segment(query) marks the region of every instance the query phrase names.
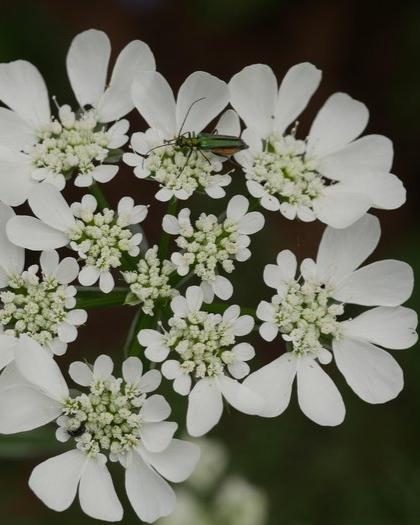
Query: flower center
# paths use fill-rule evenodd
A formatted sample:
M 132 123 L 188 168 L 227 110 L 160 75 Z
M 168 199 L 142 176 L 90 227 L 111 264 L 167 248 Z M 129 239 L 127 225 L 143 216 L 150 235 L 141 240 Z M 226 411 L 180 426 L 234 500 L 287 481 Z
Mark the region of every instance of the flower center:
M 111 378 L 105 381 L 96 380 L 92 385 L 88 394 L 81 394 L 74 398 L 67 399 L 64 403 L 63 414 L 57 421 L 60 427 L 76 440 L 77 448 L 90 455 L 95 455 L 103 451 L 108 451 L 115 456 L 121 454 L 138 445 L 140 439 L 139 430 L 142 424 L 142 419 L 139 412 L 147 396 L 134 386 L 127 384 L 121 379 Z
M 76 225 L 70 233 L 70 245 L 72 249 L 78 252 L 79 256 L 85 260 L 86 265 L 95 267 L 101 271 L 106 271 L 120 266 L 123 252 L 130 252 L 135 246 L 133 235 L 127 226 L 121 224 L 120 218 L 115 219 L 115 214 L 113 210 L 106 209 L 95 214 L 91 213 L 85 214 L 81 219 L 76 221 Z
M 145 160 L 144 167 L 150 171 L 151 177 L 162 185 L 162 186 L 174 191 L 185 191 L 189 196 L 195 191 L 202 191 L 215 181 L 216 176 L 212 175 L 212 172 L 218 171 L 222 168 L 217 163 L 197 150 L 188 150 L 175 146 L 157 147 Z
M 188 224 L 180 224 L 181 234 L 176 240 L 176 245 L 184 251 L 179 262 L 188 266 L 194 265 L 194 272 L 198 277 L 204 281 L 213 281 L 217 274 L 217 266 L 220 264 L 227 273 L 231 273 L 234 269 L 234 265 L 233 260 L 239 251 L 240 247 L 238 242 L 239 238 L 237 222 L 227 219 L 220 224 L 214 215 L 207 215 L 203 213 L 195 223 L 194 227 Z
M 296 281 L 292 281 L 288 286 L 283 298 L 275 297 L 273 304 L 276 310 L 275 322 L 283 335 L 284 339 L 291 342 L 293 347 L 293 352 L 297 354 L 316 353 L 321 350 L 329 340 L 340 337 L 340 324 L 336 318 L 344 313 L 344 308 L 342 304 L 332 302 L 327 291 L 321 286 L 316 283 L 306 282 L 300 284 Z
M 22 334 L 28 335 L 42 345 L 47 344 L 58 336 L 58 326 L 66 319 L 67 311 L 75 305 L 74 296 L 76 292 L 74 286 L 61 285 L 54 278 L 43 275 L 41 281 L 36 274 L 38 269 L 35 265 L 29 270 L 9 280 L 8 288 L 0 293 L 0 298 L 2 305 L 0 312 L 0 322 L 4 329 L 6 334 L 17 337 Z
M 68 177 L 75 171 L 79 174 L 88 174 L 108 157 L 110 151 L 108 147 L 110 139 L 104 127 L 98 123 L 94 110 L 85 111 L 77 118 L 68 105 L 60 107 L 58 120 L 53 120 L 46 129 L 39 133 L 39 142 L 32 147 L 30 153 L 33 164 L 38 168 L 47 168 L 50 172 Z
M 225 365 L 233 362 L 233 353 L 229 350 L 235 342 L 235 338 L 231 325 L 223 321 L 220 315 L 200 311 L 190 314 L 185 318 L 174 317 L 169 320 L 170 329 L 165 336 L 167 345 L 178 354 L 182 369 L 186 374 L 194 373 L 197 378 L 212 377 L 222 373 Z
M 278 197 L 281 202 L 286 202 L 293 206 L 313 209 L 312 201 L 323 193 L 326 183 L 317 171 L 317 161 L 306 156 L 306 145 L 304 141 L 295 139 L 293 135 L 281 136 L 272 135 L 266 142 L 264 151 L 255 155 L 253 166 L 245 170 L 247 179 L 256 181 L 261 184 L 269 194 Z
M 173 297 L 178 292 L 169 285 L 169 277 L 174 270 L 174 266 L 168 259 L 161 262 L 158 256 L 158 247 L 154 246 L 145 253 L 144 258 L 139 261 L 137 267 L 137 271 L 131 271 L 123 272 L 122 275 L 125 280 L 130 286 L 130 293 L 126 301 L 131 305 L 138 304 L 142 304 L 142 311 L 148 315 L 153 315 L 154 308 L 157 301 Z

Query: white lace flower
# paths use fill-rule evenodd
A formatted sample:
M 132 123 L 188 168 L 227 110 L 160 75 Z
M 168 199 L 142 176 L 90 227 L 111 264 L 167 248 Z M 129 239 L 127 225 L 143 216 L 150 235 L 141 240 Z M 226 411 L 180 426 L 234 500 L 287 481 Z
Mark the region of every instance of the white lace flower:
M 40 262 L 41 276 L 38 265 L 33 265 L 24 271 L 24 250 L 12 244 L 5 234 L 5 224 L 14 214 L 13 209 L 0 203 L 0 370 L 13 360 L 15 353 L 15 347 L 20 336 L 24 334 L 37 341 L 54 354 L 61 355 L 65 353 L 68 343 L 77 339 L 77 327 L 85 323 L 87 319 L 86 311 L 74 308 L 76 304 L 76 288 L 68 284 L 77 278 L 79 268 L 75 258 L 68 257 L 60 261 L 56 250 L 41 252 Z
M 142 311 L 148 315 L 153 315 L 155 306 L 158 301 L 164 301 L 173 297 L 178 294 L 178 291 L 170 285 L 170 275 L 174 272 L 175 267 L 170 261 L 166 260 L 161 261 L 158 255 L 158 247 L 154 246 L 146 251 L 143 258 L 138 261 L 137 270 L 122 272 L 122 276 L 130 287 L 130 292 L 127 297 L 126 304 L 134 305 L 141 304 Z
M 122 50 L 117 59 L 107 87 L 107 72 L 111 49 L 109 39 L 103 31 L 89 30 L 81 33 L 73 39 L 67 57 L 67 70 L 70 82 L 81 109 L 75 113 L 67 104 L 58 108 L 58 119 L 51 115 L 48 93 L 43 79 L 37 68 L 28 62 L 20 60 L 0 65 L 0 100 L 11 109 L 0 108 L 0 193 L 3 201 L 12 206 L 20 205 L 27 199 L 34 185 L 41 180 L 55 185 L 62 191 L 68 178 L 74 176 L 76 186 L 90 186 L 94 181 L 107 182 L 116 175 L 119 166 L 112 164 L 115 151 L 127 141 L 128 121 L 119 119 L 133 109 L 130 93 L 131 84 L 135 75 L 141 71 L 155 69 L 154 58 L 148 46 L 141 41 L 133 41 Z M 117 121 L 113 126 L 108 124 Z
M 114 288 L 114 279 L 110 270 L 120 267 L 123 254 L 137 257 L 142 237 L 140 233 L 133 234 L 128 226 L 142 222 L 147 214 L 147 207 L 142 205 L 135 206 L 132 197 L 124 197 L 119 201 L 117 214 L 109 208 L 97 213 L 97 201 L 92 195 L 85 195 L 80 203 L 75 203 L 70 207 L 57 189 L 48 183 L 36 186 L 29 197 L 28 202 L 33 212 L 38 218 L 27 216 L 15 216 L 7 223 L 7 234 L 14 244 L 33 250 L 57 248 L 67 245 L 78 253 L 84 264 L 79 276 L 80 283 L 85 286 L 90 286 L 99 280 L 100 289 L 106 294 Z
M 165 421 L 170 413 L 170 407 L 162 395 L 147 395 L 160 385 L 161 375 L 156 369 L 142 375 L 142 363 L 138 358 L 130 357 L 123 364 L 123 378 L 113 377 L 113 362 L 107 355 L 98 357 L 92 370 L 86 363 L 76 362 L 71 365 L 70 374 L 75 382 L 87 388 L 87 393 L 71 395 L 58 366 L 36 342 L 23 335 L 16 349 L 16 367 L 10 365 L 0 378 L 0 432 L 6 434 L 31 430 L 55 420 L 58 425 L 56 436 L 59 441 L 74 440 L 74 449 L 47 460 L 34 468 L 29 480 L 30 489 L 50 508 L 61 512 L 70 506 L 78 492 L 82 510 L 91 517 L 106 521 L 121 521 L 123 510 L 115 491 L 110 474 L 106 466 L 107 456 L 113 461 L 119 461 L 125 469 L 125 484 L 128 498 L 140 519 L 149 523 L 171 513 L 175 506 L 175 494 L 163 477 L 173 482 L 183 482 L 191 473 L 200 457 L 197 445 L 172 438 L 178 424 Z
M 224 300 L 228 299 L 232 296 L 233 288 L 229 280 L 218 273 L 222 270 L 230 274 L 234 269 L 234 261 L 245 261 L 252 255 L 248 248 L 250 241 L 249 235 L 253 234 L 262 229 L 264 225 L 264 216 L 258 212 L 248 212 L 249 203 L 247 199 L 240 195 L 236 195 L 229 201 L 225 219 L 218 219 L 215 215 L 202 213 L 199 218 L 192 224 L 190 217 L 190 210 L 186 208 L 180 211 L 178 218 L 171 215 L 165 215 L 163 221 L 163 228 L 165 232 L 178 236 L 175 241 L 181 251 L 172 254 L 171 259 L 175 265 L 180 276 L 186 275 L 191 271 L 200 279 L 205 301 L 209 303 L 213 301 L 214 295 Z
M 292 66 L 278 87 L 275 75 L 268 66 L 258 64 L 247 67 L 233 77 L 230 83 L 231 103 L 247 126 L 243 136 L 250 149 L 241 152 L 235 157 L 245 170 L 249 192 L 260 200 L 261 205 L 268 210 L 279 210 L 288 219 L 298 218 L 303 221 L 319 220 L 336 228 L 347 227 L 357 220 L 370 208 L 392 209 L 400 207 L 405 201 L 405 190 L 400 180 L 390 172 L 393 158 L 392 142 L 382 135 L 369 135 L 357 138 L 365 129 L 369 114 L 366 106 L 343 93 L 335 93 L 328 99 L 315 118 L 308 136 L 303 141 L 295 137 L 296 127 L 290 131 L 286 131 L 305 108 L 320 82 L 321 72 L 308 62 Z
M 269 401 L 260 415 L 272 417 L 284 412 L 289 403 L 293 381 L 297 376 L 297 390 L 300 407 L 307 417 L 322 425 L 336 425 L 341 423 L 346 412 L 340 393 L 333 382 L 319 365 L 331 362 L 331 350 L 337 365 L 349 385 L 360 398 L 370 403 L 384 403 L 396 397 L 403 387 L 403 373 L 395 359 L 381 347 L 392 349 L 405 349 L 417 342 L 417 315 L 413 310 L 400 306 L 411 295 L 413 287 L 413 272 L 408 264 L 394 260 L 384 260 L 359 268 L 362 263 L 375 249 L 380 237 L 379 221 L 371 215 L 366 215 L 344 230 L 326 228 L 319 249 L 316 261 L 305 259 L 300 266 L 301 277 L 295 277 L 297 265 L 295 256 L 288 250 L 280 252 L 276 265 L 267 265 L 264 274 L 266 284 L 276 289 L 277 293 L 270 303 L 264 301 L 258 306 L 257 316 L 264 321 L 260 328 L 261 337 L 270 341 L 280 332 L 289 345 L 290 350 L 268 365 L 250 375 L 244 383 Z M 375 307 L 362 313 L 353 319 L 346 320 L 342 317 L 345 312 L 347 303 Z
M 228 103 L 229 95 L 226 83 L 207 73 L 195 72 L 188 77 L 180 88 L 176 102 L 170 86 L 159 72 L 143 72 L 137 76 L 133 84 L 132 95 L 136 107 L 150 127 L 145 133 L 132 134 L 131 145 L 135 153 L 127 153 L 122 157 L 128 165 L 133 166 L 135 175 L 142 179 L 149 178 L 158 182 L 162 188 L 156 194 L 157 200 L 168 201 L 174 196 L 183 200 L 187 199 L 196 191 L 204 192 L 212 198 L 221 198 L 226 194 L 223 188 L 231 182 L 231 176 L 218 174 L 222 167 L 221 159 L 208 152 L 204 154 L 199 151 L 177 146 L 172 143 L 179 135 L 192 136 L 201 132 L 223 109 Z M 228 120 L 233 116 L 231 111 Z
M 178 295 L 171 302 L 172 316 L 168 322 L 169 329 L 161 331 L 146 329 L 140 330 L 138 337 L 139 343 L 146 348 L 145 357 L 154 362 L 163 362 L 162 372 L 165 377 L 174 381 L 173 385 L 176 392 L 182 395 L 189 395 L 187 419 L 187 428 L 190 435 L 197 436 L 203 435 L 216 425 L 220 419 L 223 411 L 223 398 L 239 411 L 249 414 L 255 414 L 261 407 L 262 400 L 236 380 L 245 377 L 249 372 L 249 367 L 246 362 L 254 357 L 254 349 L 249 343 L 236 343 L 236 338 L 247 334 L 252 331 L 254 320 L 250 315 L 240 316 L 240 307 L 235 305 L 229 307 L 222 315 L 209 313 L 201 310 L 203 299 L 203 293 L 200 287 L 192 286 L 187 289 L 185 297 Z M 196 383 L 191 390 L 193 379 Z M 171 353 L 173 359 L 167 359 Z

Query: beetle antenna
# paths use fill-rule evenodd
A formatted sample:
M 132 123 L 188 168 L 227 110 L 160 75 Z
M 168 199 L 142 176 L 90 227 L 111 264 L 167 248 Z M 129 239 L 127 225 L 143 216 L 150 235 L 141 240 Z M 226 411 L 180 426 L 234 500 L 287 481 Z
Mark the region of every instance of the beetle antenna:
M 170 145 L 174 144 L 174 141 L 169 141 L 164 144 L 156 146 L 148 150 L 143 157 L 143 160 L 142 167 L 144 166 L 144 162 L 151 152 L 157 149 Z
M 192 108 L 196 103 L 205 99 L 207 97 L 202 97 L 192 102 L 186 113 L 179 131 L 179 135 L 177 136 L 180 136 L 182 132 L 184 126 Z

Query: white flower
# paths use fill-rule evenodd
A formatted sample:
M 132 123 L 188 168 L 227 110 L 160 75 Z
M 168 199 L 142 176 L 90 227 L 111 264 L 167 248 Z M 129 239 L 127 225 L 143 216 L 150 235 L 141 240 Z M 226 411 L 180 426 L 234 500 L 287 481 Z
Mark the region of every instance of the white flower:
M 120 267 L 122 255 L 137 256 L 142 238 L 140 233 L 133 234 L 128 226 L 143 221 L 147 214 L 147 207 L 142 205 L 134 206 L 133 198 L 123 197 L 119 202 L 117 215 L 113 210 L 105 209 L 101 212 L 96 212 L 97 204 L 96 199 L 90 195 L 85 195 L 80 203 L 75 203 L 70 207 L 57 189 L 50 184 L 42 184 L 33 189 L 29 197 L 28 202 L 33 212 L 38 218 L 27 216 L 17 216 L 10 219 L 7 225 L 7 234 L 14 244 L 33 250 L 57 248 L 67 245 L 77 253 L 84 263 L 79 276 L 80 283 L 85 286 L 90 286 L 99 280 L 100 289 L 106 294 L 114 288 L 114 279 L 110 269 Z
M 76 288 L 68 284 L 76 279 L 79 268 L 75 258 L 68 257 L 60 261 L 56 250 L 41 252 L 40 262 L 41 276 L 38 275 L 39 265 L 32 265 L 24 272 L 24 250 L 12 244 L 5 234 L 6 222 L 15 215 L 11 208 L 0 203 L 0 370 L 14 359 L 15 347 L 20 336 L 24 334 L 37 341 L 56 355 L 63 355 L 67 348 L 67 343 L 74 341 L 77 337 L 77 327 L 87 321 L 87 311 L 74 308 L 76 304 Z
M 222 314 L 213 314 L 200 310 L 203 302 L 203 293 L 200 287 L 192 286 L 187 289 L 185 298 L 179 294 L 172 300 L 171 307 L 174 315 L 168 320 L 169 330 L 162 332 L 149 329 L 140 330 L 138 337 L 139 343 L 146 348 L 145 355 L 150 361 L 163 362 L 162 373 L 167 379 L 174 380 L 173 386 L 176 392 L 182 395 L 189 395 L 187 419 L 187 428 L 190 435 L 195 436 L 203 435 L 216 425 L 220 419 L 223 411 L 223 398 L 239 411 L 249 414 L 255 414 L 261 407 L 262 399 L 236 380 L 245 377 L 249 372 L 247 361 L 253 358 L 255 353 L 253 347 L 247 343 L 236 343 L 236 338 L 247 334 L 252 331 L 254 320 L 250 315 L 240 316 L 240 306 L 232 305 Z M 171 352 L 173 359 L 166 360 Z M 193 378 L 196 382 L 191 390 Z M 232 377 L 227 375 L 227 370 Z
M 126 303 L 132 305 L 141 304 L 142 311 L 148 315 L 153 315 L 155 306 L 157 301 L 166 300 L 178 294 L 178 291 L 170 286 L 170 276 L 174 272 L 175 268 L 171 262 L 167 260 L 160 261 L 158 254 L 158 247 L 154 246 L 146 251 L 143 258 L 138 261 L 137 270 L 122 272 L 123 279 L 130 285 L 130 294 L 127 296 Z
M 130 357 L 123 364 L 123 378 L 116 379 L 113 375 L 113 362 L 108 356 L 99 356 L 92 370 L 86 364 L 79 362 L 71 364 L 70 374 L 77 383 L 88 388 L 88 392 L 71 397 L 65 381 L 57 365 L 37 343 L 23 335 L 16 350 L 16 368 L 10 365 L 0 378 L 0 432 L 6 434 L 30 430 L 54 420 L 58 422 L 57 437 L 60 441 L 73 439 L 76 448 L 47 460 L 34 468 L 29 480 L 30 489 L 51 509 L 61 512 L 70 506 L 78 491 L 81 508 L 88 516 L 106 521 L 121 521 L 123 510 L 115 491 L 110 474 L 106 466 L 107 454 L 112 461 L 118 460 L 125 468 L 125 484 L 128 497 L 139 518 L 148 523 L 171 513 L 175 506 L 175 494 L 163 477 L 173 482 L 183 482 L 191 473 L 199 458 L 199 449 L 193 444 L 172 438 L 178 424 L 165 421 L 170 413 L 170 407 L 161 395 L 147 395 L 159 386 L 161 375 L 155 370 L 142 374 L 142 363 L 138 358 Z
M 148 46 L 141 41 L 133 41 L 122 50 L 117 59 L 108 86 L 107 73 L 111 49 L 109 39 L 103 31 L 89 30 L 81 33 L 73 39 L 67 57 L 67 70 L 70 82 L 81 110 L 77 115 L 68 105 L 60 106 L 57 120 L 51 115 L 48 93 L 43 79 L 37 68 L 28 62 L 20 60 L 0 65 L 0 100 L 10 108 L 0 108 L 0 192 L 3 201 L 12 206 L 20 205 L 26 200 L 32 189 L 40 180 L 52 183 L 62 190 L 68 178 L 74 175 L 76 186 L 90 186 L 93 181 L 106 182 L 112 179 L 118 171 L 118 166 L 109 163 L 115 149 L 120 148 L 127 140 L 128 121 L 119 119 L 133 109 L 130 93 L 133 78 L 139 71 L 156 69 L 154 58 Z M 110 127 L 112 121 L 119 121 Z
M 279 331 L 290 346 L 290 350 L 268 365 L 250 375 L 243 383 L 264 397 L 267 403 L 260 415 L 271 417 L 281 414 L 289 404 L 293 381 L 297 376 L 297 390 L 300 407 L 309 418 L 321 425 L 336 425 L 341 423 L 346 412 L 339 391 L 320 365 L 329 363 L 332 359 L 331 350 L 337 365 L 349 385 L 360 398 L 370 403 L 384 403 L 396 397 L 403 387 L 403 373 L 395 359 L 381 347 L 392 349 L 405 349 L 417 342 L 417 315 L 413 310 L 400 306 L 411 295 L 413 287 L 413 272 L 408 264 L 394 260 L 384 260 L 359 268 L 362 263 L 375 249 L 380 237 L 379 221 L 371 215 L 366 215 L 344 230 L 326 228 L 319 249 L 316 261 L 305 259 L 300 266 L 301 279 L 295 277 L 297 265 L 295 256 L 288 249 L 280 253 L 276 265 L 267 265 L 264 274 L 265 283 L 278 292 L 270 304 L 264 301 L 258 306 L 257 316 L 265 322 L 259 327 L 263 339 L 273 340 Z M 349 320 L 342 319 L 346 303 L 375 307 Z
M 258 64 L 247 67 L 233 77 L 230 83 L 231 103 L 247 126 L 242 136 L 250 148 L 239 153 L 236 157 L 245 170 L 249 192 L 260 200 L 261 205 L 268 210 L 279 210 L 288 219 L 298 218 L 303 221 L 319 220 L 336 228 L 347 227 L 357 220 L 370 208 L 392 209 L 400 207 L 405 201 L 405 190 L 400 180 L 390 173 L 393 157 L 392 141 L 381 135 L 369 135 L 357 138 L 365 129 L 369 114 L 366 106 L 343 93 L 335 93 L 326 102 L 319 112 L 313 123 L 308 136 L 302 141 L 295 137 L 296 126 L 292 131 L 286 131 L 305 108 L 320 82 L 321 72 L 309 63 L 302 63 L 292 67 L 285 76 L 279 88 L 274 74 L 268 66 Z
M 208 152 L 204 153 L 175 145 L 174 140 L 179 136 L 193 138 L 205 128 L 223 109 L 228 103 L 229 95 L 226 83 L 207 73 L 199 71 L 190 75 L 180 88 L 176 101 L 169 85 L 162 75 L 156 72 L 144 72 L 138 75 L 133 83 L 132 96 L 136 107 L 150 127 L 145 133 L 132 134 L 131 145 L 135 153 L 125 153 L 123 159 L 129 165 L 135 167 L 134 174 L 141 179 L 150 178 L 160 183 L 161 188 L 156 195 L 157 200 L 168 201 L 174 196 L 183 200 L 187 199 L 196 191 L 203 191 L 213 198 L 222 198 L 225 194 L 223 187 L 231 182 L 231 176 L 217 174 L 222 168 L 221 159 Z M 231 126 L 233 116 L 231 111 L 221 124 Z M 223 133 L 225 129 L 219 129 L 219 133 Z
M 230 201 L 227 208 L 226 218 L 220 220 L 214 215 L 202 213 L 199 218 L 192 224 L 190 218 L 190 210 L 186 208 L 180 211 L 178 218 L 171 215 L 165 215 L 163 221 L 163 230 L 172 235 L 178 235 L 175 242 L 181 251 L 172 254 L 171 259 L 177 269 L 178 274 L 182 276 L 192 271 L 200 279 L 205 301 L 209 303 L 213 301 L 215 295 L 225 301 L 232 296 L 233 288 L 230 282 L 226 277 L 219 275 L 220 269 L 230 274 L 234 269 L 234 261 L 245 261 L 252 255 L 248 248 L 250 241 L 249 235 L 255 233 L 264 227 L 264 216 L 258 212 L 248 212 L 249 203 L 247 199 L 240 195 L 236 195 Z

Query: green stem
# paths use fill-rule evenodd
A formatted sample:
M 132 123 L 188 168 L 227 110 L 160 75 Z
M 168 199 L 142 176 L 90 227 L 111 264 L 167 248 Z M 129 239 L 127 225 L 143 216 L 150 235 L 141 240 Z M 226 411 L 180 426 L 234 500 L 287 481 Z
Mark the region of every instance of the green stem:
M 219 313 L 223 314 L 227 308 L 232 305 L 227 304 L 217 303 L 213 303 L 211 304 L 204 304 L 202 308 L 206 311 L 212 313 Z M 256 309 L 251 307 L 246 307 L 240 306 L 241 312 L 241 314 L 245 314 L 250 315 L 254 317 L 256 317 Z
M 159 256 L 162 261 L 167 257 L 168 253 L 169 244 L 170 236 L 167 232 L 163 232 L 159 244 Z M 167 209 L 166 214 L 175 215 L 176 213 L 178 201 L 174 196 L 170 201 Z
M 125 288 L 115 288 L 112 292 L 105 294 L 94 287 L 93 289 L 79 289 L 76 298 L 76 308 L 91 309 L 102 308 L 107 307 L 120 306 L 124 304 L 129 289 Z
M 137 339 L 138 334 L 141 329 L 154 327 L 156 323 L 156 317 L 145 315 L 140 308 L 134 317 L 130 327 L 124 350 L 127 356 L 139 356 L 142 348 L 139 343 Z
M 104 210 L 106 208 L 110 209 L 110 207 L 105 195 L 99 185 L 95 182 L 89 187 L 89 189 L 90 193 L 94 196 L 97 201 L 100 210 Z

